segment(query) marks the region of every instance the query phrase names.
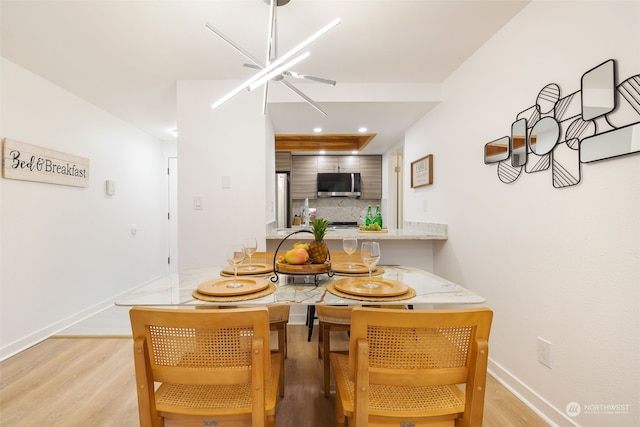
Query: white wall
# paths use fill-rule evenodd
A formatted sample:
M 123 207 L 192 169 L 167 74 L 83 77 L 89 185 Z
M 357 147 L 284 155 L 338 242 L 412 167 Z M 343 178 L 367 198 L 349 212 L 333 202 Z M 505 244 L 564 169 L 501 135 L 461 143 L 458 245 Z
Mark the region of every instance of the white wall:
M 448 223 L 449 241 L 435 244 L 435 272 L 484 296 L 495 314 L 490 346 L 491 370 L 559 425 L 606 426 L 640 426 L 640 309 L 640 154 L 583 165 L 581 185 L 569 188 L 553 189 L 550 171 L 523 175 L 512 185 L 503 184 L 497 179 L 496 166 L 483 165 L 483 144 L 508 134 L 517 113 L 535 104 L 538 93 L 547 83 L 558 83 L 564 96 L 580 89 L 581 74 L 610 58 L 617 60 L 619 81 L 640 73 L 640 2 L 561 2 L 533 1 L 446 81 L 444 101 L 405 134 L 405 220 Z M 434 185 L 417 189 L 409 189 L 409 163 L 427 154 L 434 154 Z M 546 367 L 536 361 L 536 337 L 547 338 L 552 344 L 552 369 Z M 616 415 L 601 413 L 594 405 L 629 405 L 628 410 Z M 571 401 L 580 404 L 582 413 L 573 419 L 567 416 L 564 408 Z M 424 200 L 428 202 L 428 211 L 423 213 Z M 595 413 L 585 413 L 587 408 L 596 408 Z
M 178 127 L 179 131 L 178 152 L 179 176 L 178 182 L 179 242 L 179 268 L 184 269 L 215 265 L 226 265 L 225 249 L 230 245 L 247 237 L 256 237 L 259 242 L 259 250 L 264 250 L 266 197 L 265 196 L 267 119 L 262 113 L 262 91 L 242 92 L 216 110 L 211 109 L 210 105 L 241 82 L 207 81 L 178 81 Z M 196 195 L 202 199 L 203 210 L 193 210 L 193 199 Z M 223 177 L 229 177 L 230 189 L 221 188 Z M 271 176 L 275 177 L 273 164 Z
M 109 305 L 118 294 L 167 271 L 166 250 L 166 192 L 167 186 L 165 145 L 107 113 L 3 58 L 1 86 L 2 93 L 1 108 L 2 136 L 90 159 L 90 187 L 82 188 L 5 179 L 0 179 L 1 217 L 0 343 L 3 358 Z M 104 183 L 108 178 L 116 181 L 116 196 L 105 196 Z M 129 232 L 132 224 L 139 226 L 135 237 Z
M 265 150 L 265 222 L 268 227 L 265 229 L 275 227 L 276 215 L 276 210 L 275 206 L 276 202 L 276 196 L 275 143 L 275 134 L 269 117 L 267 113 L 264 150 Z

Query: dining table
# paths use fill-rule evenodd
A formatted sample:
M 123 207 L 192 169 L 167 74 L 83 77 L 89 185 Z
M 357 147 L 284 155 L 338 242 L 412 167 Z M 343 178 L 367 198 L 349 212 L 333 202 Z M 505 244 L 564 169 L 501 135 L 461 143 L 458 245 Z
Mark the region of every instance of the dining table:
M 152 279 L 115 298 L 116 306 L 166 306 L 189 307 L 239 305 L 262 306 L 286 304 L 299 306 L 332 305 L 395 305 L 402 304 L 416 308 L 432 309 L 441 308 L 461 308 L 485 303 L 485 298 L 457 284 L 430 272 L 414 267 L 398 265 L 376 266 L 372 278 L 378 290 L 370 290 L 364 286 L 369 282 L 367 273 L 354 274 L 337 272 L 332 269 L 318 274 L 290 274 L 272 270 L 236 276 L 246 290 L 235 290 L 230 285 L 234 279 L 228 268 L 212 266 L 185 270 Z

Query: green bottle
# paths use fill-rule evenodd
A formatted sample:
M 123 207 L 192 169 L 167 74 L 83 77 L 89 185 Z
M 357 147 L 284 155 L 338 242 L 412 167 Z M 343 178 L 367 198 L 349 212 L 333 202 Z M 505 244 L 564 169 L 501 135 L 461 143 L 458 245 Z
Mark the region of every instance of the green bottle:
M 365 219 L 365 225 L 367 226 L 372 224 L 374 220 L 374 218 L 372 213 L 372 209 L 371 205 L 369 205 Z
M 382 216 L 381 214 L 380 205 L 377 205 L 376 209 L 376 213 L 374 218 L 373 223 L 377 223 L 381 230 L 383 227 Z

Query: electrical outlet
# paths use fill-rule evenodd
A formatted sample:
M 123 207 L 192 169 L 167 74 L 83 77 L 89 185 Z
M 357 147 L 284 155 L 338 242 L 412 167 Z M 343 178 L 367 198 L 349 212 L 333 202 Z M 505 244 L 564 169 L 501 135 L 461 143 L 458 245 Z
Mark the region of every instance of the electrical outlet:
M 537 360 L 542 364 L 550 368 L 552 367 L 551 358 L 551 342 L 548 341 L 538 336 L 537 341 Z

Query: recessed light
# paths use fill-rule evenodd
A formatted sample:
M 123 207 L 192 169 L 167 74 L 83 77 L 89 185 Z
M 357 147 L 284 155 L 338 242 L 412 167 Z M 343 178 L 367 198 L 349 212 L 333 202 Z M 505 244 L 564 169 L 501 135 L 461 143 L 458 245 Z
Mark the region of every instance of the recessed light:
M 322 132 L 322 128 L 318 127 L 317 127 L 313 129 L 313 132 L 317 133 Z
M 358 132 L 363 133 L 367 131 L 367 128 L 365 127 L 360 127 L 358 130 Z

